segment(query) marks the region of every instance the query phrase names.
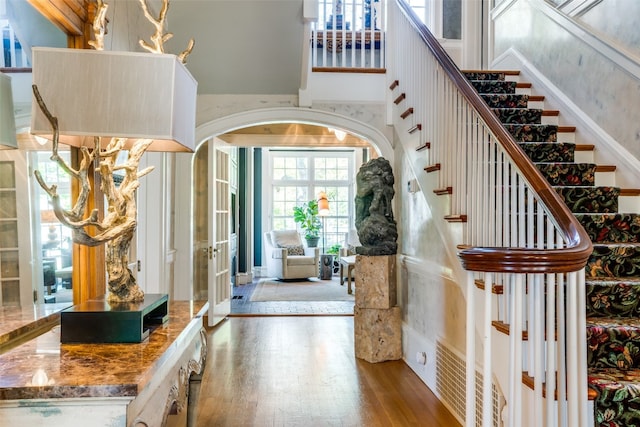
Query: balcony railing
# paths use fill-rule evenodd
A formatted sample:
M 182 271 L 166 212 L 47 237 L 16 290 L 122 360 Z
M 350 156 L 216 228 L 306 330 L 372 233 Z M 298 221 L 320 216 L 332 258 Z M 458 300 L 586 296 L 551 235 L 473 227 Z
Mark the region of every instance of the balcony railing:
M 311 39 L 311 54 L 312 68 L 385 69 L 385 0 L 319 0 L 319 7 L 318 20 L 312 24 Z

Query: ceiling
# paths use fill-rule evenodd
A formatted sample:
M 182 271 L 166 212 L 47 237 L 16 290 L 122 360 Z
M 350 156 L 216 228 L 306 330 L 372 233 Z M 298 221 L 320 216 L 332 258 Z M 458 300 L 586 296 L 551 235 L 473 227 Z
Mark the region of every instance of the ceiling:
M 263 61 L 258 79 L 254 76 L 238 76 L 239 70 L 257 68 L 233 63 L 233 58 L 238 57 L 238 36 L 244 32 L 237 29 L 226 34 L 233 34 L 235 47 L 230 57 L 221 56 L 222 48 L 215 49 L 210 45 L 219 38 L 208 32 L 216 25 L 196 25 L 193 20 L 198 14 L 210 17 L 226 18 L 235 17 L 234 2 L 219 0 L 208 4 L 193 0 L 173 0 L 169 22 L 178 39 L 182 33 L 195 36 L 197 40 L 207 40 L 198 44 L 186 65 L 198 80 L 199 91 L 208 88 L 215 92 L 216 82 L 204 82 L 212 76 L 224 76 L 223 71 L 213 72 L 211 63 L 202 64 L 204 72 L 199 72 L 198 55 L 213 60 L 213 63 L 226 63 L 226 69 L 234 75 L 234 81 L 241 81 L 245 91 L 248 81 L 260 80 L 271 90 L 278 87 L 268 76 L 276 75 L 288 82 L 294 82 L 292 88 L 297 90 L 299 82 L 291 76 L 282 73 L 286 69 L 292 69 L 299 79 L 299 59 L 296 59 L 294 66 L 289 65 L 283 68 L 283 61 Z M 222 140 L 237 146 L 260 146 L 289 147 L 302 146 L 325 147 L 369 147 L 369 143 L 355 135 L 347 134 L 343 140 L 338 139 L 335 134 L 323 126 L 300 123 L 273 123 L 251 126 L 218 136 Z M 84 9 L 87 0 L 28 0 L 28 2 L 57 27 L 72 36 L 77 36 L 80 22 L 88 17 Z M 139 7 L 136 2 L 113 0 L 112 13 L 117 13 L 119 18 L 113 21 L 121 22 L 122 12 L 127 12 L 124 16 L 128 16 L 127 7 Z M 252 33 L 252 40 L 278 36 L 287 39 L 300 39 L 299 35 L 272 31 L 265 29 L 257 34 Z M 289 57 L 294 52 L 298 54 L 299 48 L 286 45 L 280 40 L 269 40 L 268 46 L 280 46 Z M 287 22 L 301 22 L 297 5 L 287 16 Z M 283 0 L 278 3 L 267 3 L 272 8 L 276 7 L 281 12 L 289 6 L 290 2 Z M 30 135 L 22 135 L 22 145 L 34 144 Z M 226 80 L 223 85 L 226 91 L 234 88 L 232 80 Z M 264 5 L 263 0 L 249 0 L 253 6 L 260 7 Z M 278 63 L 277 68 L 271 71 L 264 64 Z M 250 48 L 264 51 L 264 45 L 254 45 Z M 253 88 L 253 93 L 259 93 L 261 89 Z M 251 57 L 247 48 L 244 57 Z M 23 0 L 9 0 L 18 4 Z M 272 53 L 272 60 L 280 56 Z M 115 22 L 110 22 L 110 27 L 114 27 Z M 270 22 L 262 19 L 257 22 Z M 238 24 L 239 20 L 230 19 Z

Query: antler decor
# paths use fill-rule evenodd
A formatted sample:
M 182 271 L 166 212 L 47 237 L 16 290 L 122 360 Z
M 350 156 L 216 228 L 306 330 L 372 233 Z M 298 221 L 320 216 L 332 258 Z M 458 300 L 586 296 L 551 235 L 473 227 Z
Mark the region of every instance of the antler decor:
M 164 29 L 166 16 L 169 6 L 169 0 L 164 0 L 159 16 L 157 20 L 149 11 L 146 0 L 140 0 L 140 2 L 146 18 L 153 24 L 157 31 L 151 36 L 151 41 L 153 42 L 153 46 L 143 40 L 139 41 L 141 47 L 152 53 L 164 53 L 164 42 L 173 37 L 173 33 L 164 33 Z M 183 64 L 186 63 L 186 58 L 191 52 L 195 43 L 193 38 L 191 38 L 187 47 L 178 57 L 178 58 Z
M 95 40 L 91 40 L 87 43 L 91 46 L 96 50 L 104 50 L 104 35 L 107 34 L 107 27 L 108 19 L 106 16 L 108 5 L 101 0 L 97 0 L 97 10 L 95 18 L 92 26 Z
M 60 130 L 58 120 L 47 107 L 36 84 L 33 84 L 33 92 L 39 108 L 46 117 L 53 131 L 53 144 L 51 160 L 56 162 L 63 171 L 79 182 L 80 191 L 73 207 L 68 210 L 63 207 L 55 185 L 48 186 L 39 171 L 35 172 L 36 180 L 49 196 L 56 216 L 61 223 L 71 228 L 74 242 L 91 247 L 106 243 L 106 263 L 109 293 L 107 299 L 109 303 L 138 302 L 144 301 L 144 295 L 128 266 L 129 262 L 129 250 L 137 225 L 136 191 L 139 186 L 139 179 L 152 171 L 152 166 L 138 172 L 140 159 L 152 143 L 154 139 L 137 139 L 129 149 L 125 163 L 118 164 L 119 155 L 125 148 L 125 144 L 131 141 L 127 138 L 111 138 L 107 145 L 101 145 L 101 138 L 96 135 L 93 139 L 94 143 L 92 149 L 81 145 L 82 159 L 77 170 L 69 166 L 58 153 Z M 91 188 L 89 176 L 92 164 L 101 175 L 101 189 L 107 201 L 107 209 L 102 218 L 97 209 L 86 214 Z M 107 20 L 106 15 L 107 5 L 100 0 L 93 26 L 95 41 L 89 44 L 97 50 L 102 50 Z M 159 23 L 163 22 L 168 8 L 168 0 L 165 0 Z M 125 175 L 117 185 L 114 179 L 114 173 L 119 171 Z M 149 17 L 144 0 L 142 0 L 145 14 Z M 158 40 L 165 40 L 169 37 L 160 35 Z

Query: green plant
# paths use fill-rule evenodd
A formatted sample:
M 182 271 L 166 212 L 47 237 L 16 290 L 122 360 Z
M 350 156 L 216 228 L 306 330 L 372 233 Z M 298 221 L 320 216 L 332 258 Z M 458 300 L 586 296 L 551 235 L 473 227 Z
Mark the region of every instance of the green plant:
M 301 206 L 297 206 L 293 208 L 294 218 L 295 222 L 300 224 L 301 229 L 305 232 L 305 238 L 319 238 L 319 232 L 322 228 L 322 224 L 318 216 L 318 204 L 316 200 L 310 200 L 309 202 L 305 203 Z
M 327 254 L 338 255 L 341 248 L 341 245 L 339 244 L 333 244 L 326 252 Z

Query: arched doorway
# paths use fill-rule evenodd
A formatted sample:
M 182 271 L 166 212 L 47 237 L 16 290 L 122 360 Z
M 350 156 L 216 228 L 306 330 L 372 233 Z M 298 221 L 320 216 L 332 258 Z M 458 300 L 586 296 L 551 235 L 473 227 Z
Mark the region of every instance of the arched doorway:
M 327 148 L 329 139 L 336 140 L 335 135 L 327 138 L 327 128 L 346 130 L 352 141 L 337 143 L 332 146 L 362 145 L 369 144 L 377 156 L 384 156 L 393 162 L 393 148 L 387 137 L 379 130 L 369 125 L 335 113 L 296 108 L 278 108 L 251 111 L 220 118 L 199 126 L 197 130 L 197 137 L 200 142 L 199 150 L 205 145 L 214 141 L 227 147 L 265 147 L 274 146 Z M 177 236 L 181 236 L 176 242 L 178 251 L 177 263 L 181 266 L 176 275 L 176 283 L 193 284 L 202 279 L 195 276 L 194 261 L 199 261 L 194 257 L 199 257 L 207 252 L 200 242 L 195 242 L 193 233 L 195 216 L 194 199 L 185 197 L 187 191 L 178 191 L 176 195 L 181 212 L 176 218 Z M 203 164 L 203 151 L 197 151 L 188 163 L 184 158 L 177 160 L 177 188 L 190 188 L 196 179 L 202 179 L 202 172 L 197 171 L 197 163 Z M 249 246 L 260 239 L 255 239 L 255 234 L 246 236 Z M 201 293 L 202 289 L 191 290 L 191 295 Z M 315 132 L 311 129 L 322 129 L 322 132 Z M 183 289 L 183 295 L 189 290 Z M 184 171 L 188 166 L 188 174 Z

